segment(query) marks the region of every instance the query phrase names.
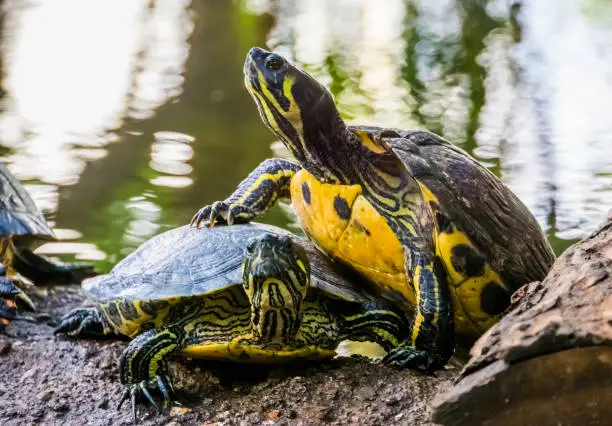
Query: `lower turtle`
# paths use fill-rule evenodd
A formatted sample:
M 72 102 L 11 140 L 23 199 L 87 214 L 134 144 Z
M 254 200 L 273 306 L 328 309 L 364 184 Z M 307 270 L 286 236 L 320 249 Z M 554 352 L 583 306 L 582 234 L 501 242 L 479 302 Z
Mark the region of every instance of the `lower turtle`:
M 79 283 L 85 278 L 95 274 L 92 266 L 84 264 L 67 264 L 54 262 L 33 252 L 38 247 L 47 241 L 55 240 L 55 235 L 48 225 L 44 217 L 24 187 L 9 171 L 6 166 L 0 163 L 0 333 L 4 331 L 10 320 L 21 319 L 18 311 L 34 311 L 35 307 L 31 299 L 17 286 L 15 277 L 17 273 L 31 280 L 36 284 L 62 284 Z
M 167 359 L 173 355 L 196 358 L 256 363 L 277 363 L 297 359 L 317 359 L 333 357 L 340 342 L 345 340 L 374 342 L 389 351 L 407 337 L 403 334 L 407 327 L 405 315 L 374 300 L 339 270 L 337 265 L 306 241 L 280 228 L 264 224 L 253 223 L 228 227 L 217 227 L 199 230 L 186 226 L 165 232 L 149 240 L 115 266 L 109 274 L 89 279 L 83 283 L 83 290 L 96 306 L 75 309 L 64 316 L 55 332 L 88 337 L 119 335 L 133 338 L 119 359 L 120 380 L 124 390 L 119 406 L 130 399 L 135 423 L 137 399 L 143 397 L 160 410 L 149 390 L 157 388 L 168 403 L 173 384 L 167 370 Z

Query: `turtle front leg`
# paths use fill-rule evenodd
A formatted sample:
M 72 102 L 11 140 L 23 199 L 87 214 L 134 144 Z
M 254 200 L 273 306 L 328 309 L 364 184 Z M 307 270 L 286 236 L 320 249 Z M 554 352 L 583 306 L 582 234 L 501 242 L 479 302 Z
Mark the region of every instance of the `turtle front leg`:
M 34 253 L 29 249 L 15 245 L 12 264 L 16 271 L 31 280 L 36 284 L 78 284 L 86 278 L 97 275 L 92 265 L 75 263 L 57 263 L 43 257 Z
M 161 409 L 148 391 L 154 387 L 160 390 L 164 398 L 165 404 L 169 402 L 171 393 L 173 389 L 171 377 L 167 374 L 167 358 L 182 347 L 185 336 L 185 330 L 180 326 L 170 326 L 162 328 L 150 330 L 133 339 L 121 355 L 119 362 L 120 380 L 123 386 L 123 393 L 117 408 L 120 409 L 124 402 L 130 398 L 135 424 L 137 420 L 137 414 L 136 410 L 139 397 L 144 396 L 152 406 L 161 412 Z
M 411 336 L 387 354 L 385 361 L 400 366 L 426 370 L 430 372 L 443 367 L 453 354 L 455 341 L 454 317 L 445 268 L 436 255 L 435 225 L 431 210 L 425 199 L 418 181 L 410 175 L 401 161 L 388 152 L 382 154 L 364 152 L 356 180 L 362 185 L 364 196 L 385 219 L 404 248 L 404 258 L 405 269 L 414 286 L 417 302 L 416 311 L 410 329 Z
M 385 361 L 398 366 L 420 369 L 424 369 L 428 372 L 443 368 L 453 354 L 455 342 L 454 319 L 451 300 L 444 270 L 439 260 L 414 255 L 411 264 L 412 277 L 417 297 L 417 308 L 410 328 L 411 336 L 388 353 L 384 360 Z
M 194 216 L 191 222 L 192 225 L 199 227 L 202 221 L 208 220 L 211 227 L 216 223 L 226 223 L 230 226 L 234 223 L 247 223 L 268 211 L 276 202 L 279 198 L 288 197 L 291 179 L 301 168 L 298 164 L 282 159 L 268 159 L 264 161 L 241 182 L 236 190 L 225 201 L 219 201 L 201 208 Z
M 105 321 L 103 313 L 93 306 L 86 308 L 78 308 L 71 311 L 62 317 L 59 324 L 54 331 L 54 334 L 66 334 L 72 337 L 101 337 L 114 334 L 109 324 Z

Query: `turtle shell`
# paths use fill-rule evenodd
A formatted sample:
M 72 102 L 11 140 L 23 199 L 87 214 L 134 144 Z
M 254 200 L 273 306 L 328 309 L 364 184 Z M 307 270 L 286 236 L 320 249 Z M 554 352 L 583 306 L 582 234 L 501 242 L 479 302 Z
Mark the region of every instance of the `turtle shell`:
M 395 131 L 387 129 L 380 134 L 381 139 L 405 165 L 412 176 L 429 189 L 438 200 L 441 209 L 469 238 L 485 256 L 507 285 L 513 290 L 526 283 L 543 279 L 554 262 L 554 254 L 535 218 L 517 196 L 488 170 L 462 150 L 437 135 L 423 131 Z
M 358 289 L 344 273 L 340 267 L 309 243 L 285 230 L 274 226 L 256 223 L 236 225 L 194 228 L 188 225 L 167 231 L 150 239 L 116 265 L 109 274 L 91 278 L 83 281 L 83 287 L 89 298 L 96 302 L 105 302 L 119 298 L 151 300 L 206 294 L 242 282 L 242 264 L 247 243 L 251 238 L 267 233 L 293 236 L 293 241 L 303 246 L 307 253 L 311 269 L 311 285 L 337 298 L 350 301 L 373 300 L 370 296 Z
M 41 242 L 45 240 L 51 240 L 55 239 L 53 232 L 48 225 L 44 217 L 24 187 L 9 171 L 5 165 L 0 163 L 0 237 L 13 236 L 13 237 L 28 236 L 38 237 L 30 242 L 37 240 Z

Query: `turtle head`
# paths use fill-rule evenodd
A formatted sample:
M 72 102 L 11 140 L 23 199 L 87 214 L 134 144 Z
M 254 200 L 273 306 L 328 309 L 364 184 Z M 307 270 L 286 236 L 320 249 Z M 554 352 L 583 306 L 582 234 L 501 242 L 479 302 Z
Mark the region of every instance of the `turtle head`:
M 306 72 L 297 68 L 280 55 L 256 47 L 249 49 L 244 66 L 245 84 L 257 105 L 263 121 L 285 144 L 301 164 L 306 164 L 312 155 L 316 155 L 320 135 L 331 136 L 339 132 L 343 132 L 347 129 L 338 112 L 331 94 L 326 88 Z
M 308 290 L 310 282 L 310 273 L 309 264 L 304 249 L 295 243 L 288 237 L 268 233 L 251 239 L 247 244 L 245 258 L 243 265 L 243 284 L 247 295 L 251 303 L 251 320 L 254 335 L 263 342 L 276 343 L 286 343 L 292 340 L 295 336 L 299 327 L 302 304 Z

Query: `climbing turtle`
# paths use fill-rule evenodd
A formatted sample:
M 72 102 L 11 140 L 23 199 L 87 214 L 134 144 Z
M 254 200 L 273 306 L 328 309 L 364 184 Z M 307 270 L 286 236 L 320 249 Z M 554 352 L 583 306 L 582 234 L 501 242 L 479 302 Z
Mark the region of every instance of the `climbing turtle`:
M 0 333 L 10 320 L 22 318 L 16 313 L 20 309 L 33 311 L 35 307 L 29 297 L 16 285 L 11 277 L 16 272 L 30 279 L 36 284 L 57 283 L 80 283 L 83 278 L 93 275 L 93 269 L 90 265 L 67 264 L 58 264 L 33 253 L 33 250 L 46 241 L 54 240 L 55 236 L 24 187 L 8 170 L 4 164 L 0 163 Z
M 172 387 L 166 368 L 167 358 L 175 354 L 188 357 L 259 363 L 274 363 L 296 359 L 333 358 L 337 345 L 343 340 L 376 342 L 388 351 L 405 339 L 405 315 L 371 300 L 367 294 L 355 287 L 329 259 L 307 242 L 278 227 L 252 223 L 243 225 L 209 228 L 203 231 L 186 226 L 165 232 L 149 240 L 115 266 L 109 274 L 86 280 L 82 287 L 96 307 L 75 309 L 63 317 L 55 332 L 75 336 L 121 335 L 133 338 L 119 360 L 120 378 L 124 391 L 121 402 L 131 399 L 135 420 L 137 396 L 142 395 L 159 410 L 148 389 L 157 386 L 167 401 Z
M 227 199 L 204 207 L 193 217 L 192 224 L 199 225 L 201 221 L 234 223 L 247 222 L 264 213 L 281 197 L 289 197 L 306 234 L 331 256 L 348 264 L 379 286 L 382 296 L 398 301 L 408 311 L 414 311 L 408 339 L 388 354 L 388 360 L 398 365 L 433 370 L 444 366 L 454 351 L 455 333 L 476 337 L 494 324 L 509 305 L 511 293 L 524 283 L 543 279 L 554 260 L 554 255 L 536 220 L 515 194 L 481 164 L 464 151 L 430 132 L 347 125 L 342 120 L 329 91 L 308 74 L 278 55 L 259 48 L 251 48 L 244 65 L 245 83 L 257 106 L 264 122 L 282 141 L 297 160 L 269 159 L 258 166 Z

